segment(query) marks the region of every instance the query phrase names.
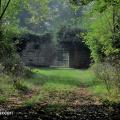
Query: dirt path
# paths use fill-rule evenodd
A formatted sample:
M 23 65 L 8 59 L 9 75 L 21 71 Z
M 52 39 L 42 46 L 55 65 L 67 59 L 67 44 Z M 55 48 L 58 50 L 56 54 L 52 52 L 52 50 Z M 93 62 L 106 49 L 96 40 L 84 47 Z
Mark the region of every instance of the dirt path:
M 82 86 L 81 87 L 77 89 L 70 93 L 70 94 L 68 98 L 69 101 L 67 101 L 71 103 L 70 104 L 74 106 L 75 104 L 75 106 L 90 105 L 101 105 L 101 103 L 98 97 L 97 97 L 90 92 L 86 87 Z
M 69 93 L 57 92 L 49 93 L 49 97 L 45 100 L 46 103 L 51 104 L 56 104 L 60 103 L 58 104 L 64 104 L 62 105 L 66 104 L 70 106 L 75 106 L 90 105 L 99 105 L 103 104 L 101 103 L 99 98 L 94 95 L 84 86 L 80 86 L 80 87 L 75 89 L 75 90 L 67 92 Z
M 86 87 L 84 86 L 79 86 L 81 87 L 77 89 L 66 94 L 60 93 L 49 93 L 49 101 L 48 98 L 44 102 L 47 104 L 39 104 L 35 105 L 32 107 L 22 107 L 10 109 L 9 111 L 13 111 L 13 115 L 6 116 L 4 115 L 2 116 L 1 114 L 1 120 L 23 120 L 119 120 L 120 118 L 119 113 L 120 115 L 120 105 L 116 105 L 108 106 L 102 105 L 98 97 L 97 97 L 90 93 Z M 31 97 L 33 93 L 34 95 L 34 91 L 32 94 L 32 92 L 27 94 L 22 98 L 15 98 L 17 97 L 10 98 L 11 106 L 7 105 L 9 106 L 9 108 L 13 106 L 14 105 L 20 106 L 22 103 L 23 98 L 26 99 L 32 98 Z M 65 106 L 58 110 L 56 110 L 55 105 L 64 105 L 64 103 L 68 103 Z
M 93 95 L 87 88 L 86 86 L 82 85 L 80 87 L 75 89 L 75 90 L 67 92 L 64 93 L 63 91 L 61 92 L 54 91 L 49 93 L 48 94 L 46 98 L 44 98 L 44 100 L 40 102 L 43 106 L 44 103 L 46 103 L 45 105 L 53 104 L 51 105 L 58 104 L 64 104 L 62 105 L 66 104 L 70 106 L 74 106 L 89 105 L 100 105 L 102 104 L 97 96 Z M 37 91 L 40 90 L 35 88 L 33 89 L 32 90 L 28 92 L 23 94 L 19 94 L 19 96 L 12 96 L 8 99 L 6 108 L 14 108 L 21 107 L 25 101 L 26 100 L 28 100 L 32 98 L 32 96 L 36 94 L 36 93 L 41 94 Z

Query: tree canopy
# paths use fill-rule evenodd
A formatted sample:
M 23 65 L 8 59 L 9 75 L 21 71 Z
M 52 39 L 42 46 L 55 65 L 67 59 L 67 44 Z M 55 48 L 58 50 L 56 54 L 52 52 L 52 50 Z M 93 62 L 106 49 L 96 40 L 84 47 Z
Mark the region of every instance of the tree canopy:
M 6 30 L 9 30 L 10 35 L 12 30 L 12 32 L 18 32 L 19 34 L 20 29 L 27 28 L 27 27 L 32 29 L 30 30 L 34 30 L 39 29 L 36 31 L 43 31 L 40 29 L 41 23 L 45 29 L 46 26 L 48 28 L 47 29 L 55 31 L 57 30 L 55 29 L 60 27 L 58 26 L 65 25 L 65 26 L 70 25 L 72 27 L 76 24 L 77 27 L 81 27 L 81 23 L 86 26 L 84 27 L 86 28 L 82 27 L 82 29 L 87 29 L 87 33 L 85 36 L 85 41 L 86 43 L 89 47 L 91 51 L 92 58 L 97 62 L 97 61 L 101 61 L 106 57 L 117 54 L 118 55 L 120 51 L 119 49 L 120 45 L 120 15 L 119 16 L 120 8 L 120 0 L 62 0 L 58 1 L 52 0 L 23 0 L 25 1 L 17 0 L 0 0 L 0 20 L 4 26 L 5 30 L 4 32 L 6 35 Z M 69 11 L 72 11 L 74 8 L 74 12 L 69 14 Z M 24 23 L 21 28 L 21 21 L 26 23 Z M 51 25 L 51 23 L 53 25 L 53 29 Z M 81 14 L 81 10 L 83 11 Z
M 86 13 L 89 13 L 85 16 L 84 14 L 84 20 L 88 19 L 87 20 L 88 24 L 87 25 L 88 32 L 86 36 L 85 35 L 86 44 L 90 47 L 91 51 L 91 54 L 93 58 L 96 62 L 101 61 L 106 57 L 112 56 L 120 53 L 120 31 L 120 14 L 119 16 L 120 10 L 120 0 L 80 0 L 70 0 L 72 3 L 73 4 L 77 6 L 83 5 L 87 7 Z

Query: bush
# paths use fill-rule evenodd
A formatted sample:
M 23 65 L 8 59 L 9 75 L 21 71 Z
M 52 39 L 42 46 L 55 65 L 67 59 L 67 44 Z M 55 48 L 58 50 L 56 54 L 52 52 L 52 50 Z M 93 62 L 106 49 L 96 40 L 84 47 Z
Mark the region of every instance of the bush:
M 6 97 L 2 96 L 0 96 L 0 104 L 6 102 L 7 101 Z
M 108 62 L 104 62 L 102 63 L 96 64 L 92 66 L 92 68 L 96 76 L 96 78 L 104 82 L 106 86 L 108 93 L 111 94 L 111 90 L 114 86 L 116 88 L 116 92 L 118 92 L 120 88 L 120 76 L 118 68 L 118 66 L 114 66 Z
M 28 67 L 24 67 L 24 77 L 31 78 L 33 75 L 32 69 Z

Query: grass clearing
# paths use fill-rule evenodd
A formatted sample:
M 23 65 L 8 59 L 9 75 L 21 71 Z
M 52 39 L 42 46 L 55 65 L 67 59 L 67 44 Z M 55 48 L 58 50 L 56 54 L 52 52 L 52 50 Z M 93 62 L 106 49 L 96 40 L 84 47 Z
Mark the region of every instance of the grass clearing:
M 13 86 L 13 84 L 10 77 L 6 75 L 2 75 L 4 74 L 0 75 L 0 101 L 1 103 L 7 101 L 7 100 L 11 95 L 15 93 L 16 90 Z
M 0 79 L 1 82 L 0 87 L 0 100 L 1 102 L 6 101 L 9 97 L 13 95 L 13 94 L 17 96 L 21 90 L 24 91 L 28 91 L 28 93 L 27 92 L 23 92 L 22 95 L 22 96 L 26 96 L 26 98 L 24 97 L 23 101 L 23 105 L 28 106 L 35 105 L 33 104 L 39 103 L 44 104 L 44 103 L 55 106 L 67 105 L 71 100 L 71 103 L 76 100 L 74 100 L 75 98 L 78 102 L 81 96 L 79 92 L 83 92 L 81 90 L 79 91 L 80 88 L 85 88 L 89 91 L 94 95 L 98 96 L 103 99 L 108 99 L 112 101 L 117 101 L 120 99 L 116 97 L 115 96 L 115 87 L 112 88 L 111 93 L 112 93 L 111 96 L 109 96 L 105 85 L 103 82 L 96 80 L 96 78 L 94 74 L 90 69 L 86 70 L 73 69 L 59 68 L 48 68 L 50 69 L 45 68 L 41 68 L 39 69 L 32 69 L 33 75 L 29 78 L 25 78 L 21 80 L 17 87 L 18 88 L 13 87 L 11 80 L 12 79 L 8 76 L 1 76 Z M 29 94 L 29 90 L 33 90 L 35 92 Z M 120 93 L 117 93 L 118 97 L 120 94 Z M 23 95 L 27 93 L 28 95 Z

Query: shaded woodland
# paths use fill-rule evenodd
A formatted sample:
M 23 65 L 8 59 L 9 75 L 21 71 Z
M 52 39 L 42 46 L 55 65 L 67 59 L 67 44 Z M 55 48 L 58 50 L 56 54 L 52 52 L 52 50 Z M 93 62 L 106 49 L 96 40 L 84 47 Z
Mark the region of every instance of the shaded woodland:
M 120 120 L 120 0 L 0 0 L 0 118 L 4 120 L 11 120 L 16 119 L 20 120 L 24 119 L 29 120 L 34 120 L 38 119 L 43 120 L 92 120 Z

